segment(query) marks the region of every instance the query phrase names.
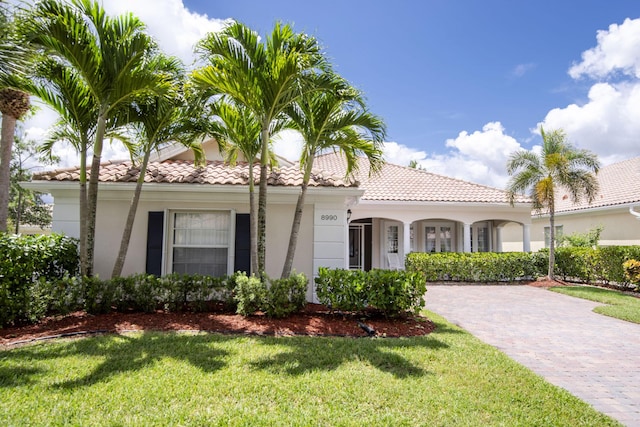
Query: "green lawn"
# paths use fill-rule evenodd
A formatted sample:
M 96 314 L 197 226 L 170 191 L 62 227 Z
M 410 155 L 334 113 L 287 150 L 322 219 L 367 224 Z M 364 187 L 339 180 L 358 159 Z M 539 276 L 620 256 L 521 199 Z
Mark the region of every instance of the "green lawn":
M 83 339 L 42 343 L 0 352 L 0 425 L 127 425 L 336 426 L 457 426 L 461 425 L 546 426 L 605 426 L 618 424 L 567 392 L 550 384 L 498 351 L 432 313 L 427 313 L 438 325 L 437 331 L 426 337 L 402 339 L 288 337 L 241 337 L 212 334 L 142 333 L 119 336 L 110 335 Z
M 589 286 L 572 286 L 570 287 L 556 287 L 550 288 L 550 290 L 572 296 L 602 303 L 608 305 L 596 307 L 594 312 L 635 323 L 640 323 L 640 298 L 613 290 L 606 289 Z

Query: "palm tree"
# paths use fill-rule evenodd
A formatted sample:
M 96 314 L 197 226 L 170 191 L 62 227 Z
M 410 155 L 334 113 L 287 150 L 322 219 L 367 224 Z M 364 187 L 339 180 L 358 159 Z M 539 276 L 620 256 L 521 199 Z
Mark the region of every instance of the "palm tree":
M 103 145 L 107 124 L 122 106 L 130 103 L 134 97 L 151 92 L 162 93 L 167 89 L 162 76 L 149 67 L 149 59 L 156 49 L 155 43 L 144 31 L 144 24 L 130 13 L 115 17 L 107 16 L 98 2 L 91 0 L 72 0 L 68 3 L 55 0 L 43 0 L 36 4 L 25 26 L 27 37 L 30 43 L 39 48 L 50 58 L 62 65 L 70 67 L 80 76 L 90 92 L 90 97 L 84 101 L 91 104 L 98 110 L 92 149 L 93 154 L 87 193 L 87 221 L 80 226 L 86 227 L 85 264 L 82 269 L 83 275 L 92 275 L 99 174 Z
M 7 232 L 7 227 L 8 211 L 10 187 L 10 168 L 16 123 L 30 108 L 29 95 L 22 91 L 11 88 L 5 88 L 0 90 L 0 111 L 2 114 L 2 124 L 0 134 L 0 232 Z
M 586 150 L 579 150 L 566 141 L 566 134 L 561 130 L 557 130 L 547 133 L 541 128 L 543 143 L 540 154 L 524 150 L 517 151 L 510 156 L 507 165 L 507 172 L 511 177 L 508 183 L 509 202 L 513 205 L 517 194 L 528 192 L 533 202 L 533 209 L 540 213 L 546 209 L 549 215 L 550 231 L 549 263 L 548 272 L 549 279 L 554 280 L 555 246 L 555 195 L 557 189 L 564 188 L 570 193 L 572 202 L 577 203 L 584 197 L 590 204 L 597 195 L 599 187 L 596 175 L 600 167 L 599 162 L 596 155 Z
M 131 121 L 135 132 L 139 137 L 139 144 L 129 147 L 132 157 L 142 158 L 139 168 L 138 177 L 122 235 L 120 247 L 112 273 L 112 277 L 120 277 L 128 250 L 132 230 L 151 152 L 159 148 L 163 145 L 177 141 L 191 148 L 196 155 L 196 163 L 200 163 L 203 157 L 203 152 L 200 145 L 192 142 L 197 138 L 203 136 L 205 128 L 199 129 L 193 126 L 193 122 L 185 114 L 186 109 L 185 100 L 180 91 L 183 72 L 178 59 L 160 56 L 154 60 L 159 62 L 157 69 L 162 70 L 170 75 L 173 82 L 173 88 L 165 94 L 160 96 L 148 96 L 138 100 L 130 106 L 125 113 L 125 121 Z M 190 111 L 193 112 L 193 104 Z
M 255 201 L 255 188 L 254 165 L 261 150 L 261 125 L 253 113 L 246 107 L 223 98 L 212 104 L 211 112 L 220 120 L 212 123 L 211 134 L 219 141 L 223 142 L 227 161 L 234 166 L 240 153 L 248 163 L 250 219 L 250 246 L 251 272 L 255 273 L 259 271 L 258 265 L 257 234 L 257 209 Z
M 289 109 L 288 114 L 292 122 L 292 127 L 302 134 L 304 143 L 299 166 L 303 169 L 303 179 L 294 214 L 287 253 L 281 276 L 287 278 L 291 273 L 308 184 L 311 177 L 315 157 L 328 150 L 339 151 L 346 159 L 347 166 L 346 175 L 350 175 L 357 167 L 358 156 L 363 155 L 368 158 L 370 165 L 370 173 L 378 172 L 383 163 L 381 145 L 386 133 L 385 126 L 382 120 L 365 109 L 364 101 L 360 93 L 349 87 L 330 91 L 310 92 L 301 98 Z
M 10 16 L 10 12 L 5 4 L 0 4 L 0 111 L 2 115 L 2 124 L 0 132 L 0 232 L 7 232 L 8 211 L 10 194 L 10 167 L 16 123 L 30 108 L 29 94 L 19 89 L 27 58 L 27 51 L 18 40 L 13 21 Z
M 91 102 L 91 93 L 90 89 L 77 71 L 70 67 L 60 64 L 55 61 L 44 59 L 36 69 L 34 78 L 29 91 L 39 98 L 56 112 L 59 118 L 50 132 L 48 138 L 41 148 L 43 152 L 51 153 L 54 144 L 60 141 L 67 141 L 76 149 L 80 156 L 80 163 L 79 180 L 80 184 L 79 193 L 80 244 L 81 273 L 87 276 L 87 229 L 83 224 L 87 224 L 87 155 L 91 142 L 95 137 L 98 111 L 96 105 Z
M 243 24 L 234 22 L 220 32 L 210 33 L 196 46 L 202 59 L 209 63 L 193 73 L 193 80 L 199 86 L 215 94 L 226 95 L 235 102 L 248 108 L 260 123 L 261 131 L 260 168 L 258 214 L 258 269 L 257 274 L 263 276 L 265 265 L 266 208 L 267 194 L 267 181 L 269 161 L 269 145 L 271 137 L 271 129 L 275 121 L 282 118 L 285 109 L 306 92 L 316 90 L 329 82 L 322 80 L 327 74 L 320 71 L 327 69 L 328 65 L 315 38 L 293 32 L 291 26 L 278 23 L 263 45 L 258 34 Z

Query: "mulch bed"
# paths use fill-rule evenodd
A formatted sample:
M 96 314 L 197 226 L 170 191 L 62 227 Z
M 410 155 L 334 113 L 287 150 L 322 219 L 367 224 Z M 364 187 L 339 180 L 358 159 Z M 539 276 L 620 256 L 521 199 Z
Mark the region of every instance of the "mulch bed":
M 294 336 L 298 335 L 311 336 L 380 337 L 407 337 L 427 335 L 435 329 L 435 325 L 423 316 L 410 316 L 395 318 L 387 318 L 380 316 L 367 316 L 332 312 L 322 305 L 308 304 L 302 312 L 280 319 L 270 318 L 260 313 L 246 317 L 227 312 L 210 312 L 202 313 L 157 311 L 153 313 L 113 313 L 94 315 L 83 312 L 75 312 L 65 316 L 48 317 L 38 324 L 0 329 L 0 347 L 7 347 L 52 338 L 137 331 L 202 331 L 218 333 L 281 336 Z M 367 327 L 371 328 L 374 332 L 367 332 Z

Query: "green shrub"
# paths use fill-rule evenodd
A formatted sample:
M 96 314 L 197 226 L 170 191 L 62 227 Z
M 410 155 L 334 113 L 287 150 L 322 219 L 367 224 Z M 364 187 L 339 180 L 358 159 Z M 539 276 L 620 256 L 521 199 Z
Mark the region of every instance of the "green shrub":
M 306 304 L 306 291 L 308 283 L 307 277 L 303 273 L 297 274 L 293 273 L 289 278 L 271 280 L 267 289 L 264 309 L 267 315 L 271 317 L 281 318 L 303 309 Z
M 425 277 L 422 273 L 399 270 L 372 270 L 368 272 L 357 270 L 334 269 L 320 268 L 315 280 L 316 286 L 316 293 L 320 302 L 335 310 L 360 312 L 367 308 L 371 308 L 379 310 L 386 315 L 396 315 L 403 312 L 418 312 L 424 305 L 424 295 L 426 291 L 426 284 Z
M 631 259 L 624 262 L 622 266 L 625 273 L 625 275 L 629 282 L 636 286 L 636 291 L 640 291 L 640 261 L 635 259 Z
M 367 305 L 367 277 L 365 272 L 358 270 L 331 269 L 320 267 L 318 273 L 318 277 L 315 278 L 317 296 L 320 302 L 333 310 L 354 311 L 361 311 L 365 309 Z
M 546 259 L 544 255 L 519 252 L 494 253 L 490 252 L 477 252 L 475 253 L 411 253 L 407 255 L 406 265 L 408 270 L 423 273 L 427 281 L 493 282 L 510 281 L 536 278 L 544 274 L 542 268 Z
M 59 234 L 45 235 L 20 235 L 0 234 L 0 327 L 21 322 L 34 321 L 45 315 L 51 300 L 51 296 L 48 289 L 48 283 L 77 273 L 79 261 L 76 240 Z
M 257 311 L 262 309 L 265 305 L 267 293 L 267 289 L 264 283 L 258 278 L 254 276 L 247 276 L 245 272 L 237 272 L 229 279 L 233 282 L 234 296 L 234 300 L 236 304 L 236 312 L 244 316 L 252 315 Z
M 417 313 L 424 307 L 425 303 L 424 296 L 426 292 L 426 281 L 424 275 L 418 272 L 382 270 L 372 270 L 367 273 L 369 285 L 367 296 L 367 301 L 369 306 L 379 310 L 388 315 L 396 315 L 405 312 L 412 312 Z

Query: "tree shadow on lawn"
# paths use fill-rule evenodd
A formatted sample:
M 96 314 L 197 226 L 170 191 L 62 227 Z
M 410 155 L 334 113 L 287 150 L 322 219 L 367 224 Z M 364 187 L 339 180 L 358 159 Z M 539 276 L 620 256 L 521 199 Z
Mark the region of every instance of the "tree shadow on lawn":
M 44 370 L 27 367 L 4 367 L 0 366 L 0 388 L 4 388 L 20 386 L 31 384 L 35 382 L 33 377 L 42 373 Z M 2 362 L 2 358 L 0 358 L 0 363 Z
M 318 337 L 314 338 L 298 337 L 288 337 L 283 339 L 262 341 L 261 344 L 268 345 L 287 346 L 287 350 L 251 363 L 254 369 L 266 370 L 275 373 L 296 376 L 307 372 L 321 370 L 330 371 L 338 369 L 341 365 L 354 361 L 364 361 L 369 363 L 377 369 L 391 374 L 398 378 L 423 376 L 429 373 L 395 351 L 400 350 L 419 347 L 425 350 L 434 350 L 449 347 L 446 344 L 432 337 L 396 338 L 332 338 Z

